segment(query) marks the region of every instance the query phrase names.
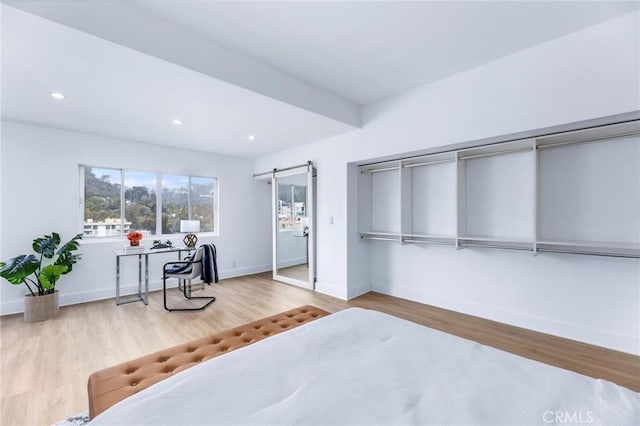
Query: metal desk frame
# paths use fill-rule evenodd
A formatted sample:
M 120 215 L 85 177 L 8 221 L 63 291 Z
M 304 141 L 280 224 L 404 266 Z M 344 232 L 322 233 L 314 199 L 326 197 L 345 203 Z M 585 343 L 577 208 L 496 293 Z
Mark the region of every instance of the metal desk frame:
M 170 253 L 177 252 L 179 261 L 182 257 L 182 252 L 189 252 L 196 249 L 185 247 L 174 247 L 163 249 L 148 249 L 138 252 L 126 252 L 123 250 L 115 250 L 114 253 L 116 257 L 116 305 L 120 305 L 135 302 L 141 301 L 146 305 L 148 305 L 149 270 L 149 255 L 153 254 Z M 121 296 L 120 293 L 120 258 L 127 256 L 138 256 L 138 292 L 131 295 Z M 142 286 L 142 258 L 144 255 L 144 293 Z

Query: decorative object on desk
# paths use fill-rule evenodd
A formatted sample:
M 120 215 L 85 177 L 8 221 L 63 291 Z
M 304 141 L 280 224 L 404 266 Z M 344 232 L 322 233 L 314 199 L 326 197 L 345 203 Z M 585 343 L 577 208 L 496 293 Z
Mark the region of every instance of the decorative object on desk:
M 143 237 L 143 233 L 136 231 L 132 231 L 127 234 L 127 238 L 130 242 L 130 246 L 139 246 L 141 241 Z
M 24 318 L 25 322 L 33 322 L 45 320 L 53 316 L 59 312 L 58 295 L 55 286 L 62 275 L 67 274 L 72 270 L 74 264 L 81 258 L 81 254 L 73 254 L 79 247 L 78 241 L 82 238 L 82 234 L 78 234 L 58 249 L 61 241 L 59 234 L 54 232 L 50 234 L 33 240 L 32 249 L 40 256 L 21 254 L 5 262 L 0 262 L 0 276 L 15 285 L 25 284 L 30 293 L 25 296 L 25 305 Z
M 155 240 L 153 241 L 153 245 L 151 248 L 152 250 L 156 249 L 160 249 L 173 248 L 173 245 L 171 241 L 170 240 L 166 240 L 163 244 L 160 240 Z
M 130 246 L 125 246 L 123 250 L 126 253 L 139 253 L 143 252 L 145 248 L 144 245 L 138 245 L 132 246 L 134 245 L 128 245 Z
M 192 248 L 196 246 L 197 242 L 197 236 L 193 233 L 200 231 L 200 220 L 180 220 L 180 232 L 187 233 L 183 240 L 184 243 L 187 247 Z

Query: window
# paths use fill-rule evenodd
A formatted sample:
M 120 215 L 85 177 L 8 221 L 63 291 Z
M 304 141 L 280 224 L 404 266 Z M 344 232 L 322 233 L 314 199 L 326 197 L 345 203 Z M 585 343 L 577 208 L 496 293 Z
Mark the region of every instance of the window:
M 179 232 L 180 228 L 180 221 L 189 219 L 189 176 L 163 175 L 162 180 L 162 234 L 171 234 Z
M 124 200 L 125 224 L 130 222 L 130 230 L 147 231 L 152 235 L 156 235 L 156 174 L 152 173 L 129 171 L 124 171 Z
M 198 177 L 85 166 L 81 166 L 81 180 L 83 199 L 82 219 L 85 238 L 120 237 L 132 230 L 142 231 L 150 235 L 180 233 L 180 220 L 201 220 L 201 232 L 216 232 L 217 210 L 217 179 L 210 177 Z
M 121 171 L 115 169 L 93 168 L 85 167 L 84 172 L 84 235 L 88 237 L 105 237 L 120 236 L 123 232 L 122 228 L 125 227 L 124 232 L 128 232 L 131 224 L 121 221 Z
M 216 180 L 213 178 L 199 177 L 190 177 L 190 204 L 191 208 L 190 215 L 191 218 L 200 221 L 202 232 L 214 232 L 214 198 L 216 190 Z
M 169 234 L 179 232 L 180 220 L 200 220 L 200 228 L 202 232 L 214 232 L 215 204 L 216 178 L 196 177 L 164 174 L 162 178 L 162 234 Z

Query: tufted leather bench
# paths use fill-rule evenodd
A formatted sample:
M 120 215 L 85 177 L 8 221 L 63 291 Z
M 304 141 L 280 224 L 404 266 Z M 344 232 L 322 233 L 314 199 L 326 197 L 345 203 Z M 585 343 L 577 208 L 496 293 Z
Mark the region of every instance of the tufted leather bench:
M 215 334 L 179 345 L 93 373 L 88 380 L 89 414 L 91 419 L 116 403 L 158 382 L 198 363 L 226 353 L 324 316 L 330 313 L 313 306 L 307 305 Z

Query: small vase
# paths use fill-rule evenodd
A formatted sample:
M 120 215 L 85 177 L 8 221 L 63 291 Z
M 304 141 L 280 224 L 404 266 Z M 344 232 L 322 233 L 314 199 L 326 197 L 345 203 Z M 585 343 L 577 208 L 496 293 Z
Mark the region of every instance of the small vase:
M 130 246 L 139 246 L 140 243 L 139 240 L 131 240 L 130 242 Z
M 57 315 L 59 312 L 58 290 L 50 294 L 33 296 L 31 295 L 25 295 L 24 301 L 25 305 L 24 318 L 24 322 L 35 322 L 47 320 Z

